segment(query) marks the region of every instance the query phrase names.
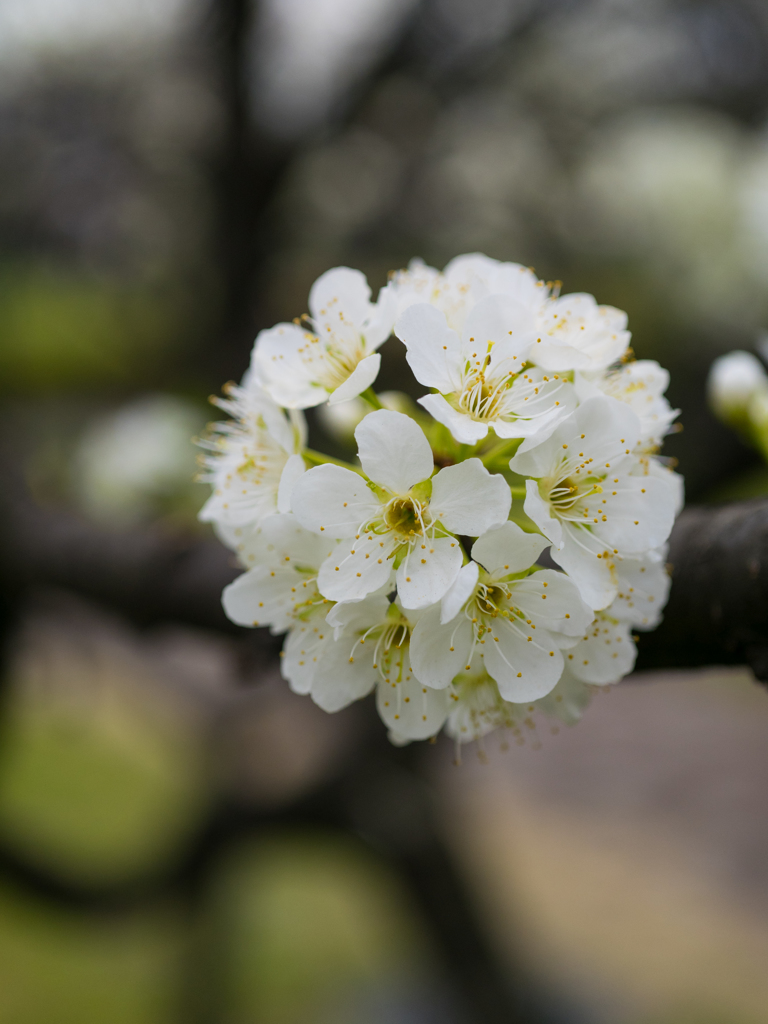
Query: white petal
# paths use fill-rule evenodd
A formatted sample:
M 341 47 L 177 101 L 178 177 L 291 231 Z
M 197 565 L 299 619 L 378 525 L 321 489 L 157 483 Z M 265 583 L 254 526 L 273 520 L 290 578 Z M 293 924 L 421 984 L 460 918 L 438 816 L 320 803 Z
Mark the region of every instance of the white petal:
M 648 630 L 654 628 L 660 622 L 662 610 L 667 600 L 671 582 L 670 578 L 663 563 L 645 557 L 638 559 L 622 559 L 617 562 L 618 584 L 618 593 L 609 610 L 610 616 L 628 622 L 636 628 Z
M 293 511 L 300 523 L 312 532 L 325 534 L 328 538 L 343 538 L 355 536 L 360 526 L 374 515 L 380 506 L 367 484 L 360 475 L 344 468 L 332 465 L 323 465 L 307 471 L 294 487 L 292 502 Z
M 471 561 L 461 569 L 453 584 L 441 601 L 440 620 L 442 624 L 450 623 L 473 594 L 478 580 L 479 570 L 476 562 Z
M 600 516 L 594 530 L 607 546 L 628 553 L 641 553 L 651 548 L 657 548 L 667 540 L 674 522 L 677 499 L 677 493 L 672 477 L 632 476 L 622 472 L 615 478 L 607 478 L 603 485 L 600 502 L 606 521 Z
M 423 432 L 416 422 L 404 414 L 387 410 L 377 410 L 367 415 L 355 429 L 359 456 L 363 469 L 370 479 L 397 494 L 406 494 L 413 485 L 430 477 L 434 467 L 433 455 L 429 444 Z
M 509 486 L 501 475 L 489 473 L 478 458 L 470 458 L 456 465 L 443 468 L 433 479 L 430 512 L 435 520 L 439 519 L 447 529 L 455 533 L 478 536 L 494 525 L 507 519 L 511 505 L 511 494 Z
M 512 601 L 538 628 L 543 627 L 551 634 L 563 633 L 570 638 L 581 635 L 593 619 L 593 612 L 584 602 L 574 581 L 564 574 L 551 570 L 540 570 L 513 584 Z
M 583 599 L 589 607 L 596 610 L 607 607 L 615 598 L 617 591 L 617 579 L 611 553 L 607 551 L 600 539 L 584 527 L 569 523 L 563 525 L 563 548 L 551 548 L 552 559 L 564 569 L 577 585 Z
M 433 539 L 425 538 L 417 543 L 397 570 L 397 589 L 403 607 L 418 609 L 440 601 L 456 578 L 462 563 L 462 551 L 457 541 L 449 537 Z
M 316 570 L 327 556 L 336 543 L 332 538 L 324 538 L 304 528 L 293 514 L 274 513 L 264 519 L 256 530 L 252 531 L 243 541 L 249 556 L 253 556 L 249 560 L 275 568 L 285 568 L 299 566 L 305 569 Z
M 524 503 L 524 510 L 526 514 L 557 548 L 561 548 L 563 544 L 563 530 L 560 522 L 551 516 L 549 503 L 544 501 L 540 495 L 537 481 L 529 479 L 526 483 L 526 497 Z
M 373 646 L 361 646 L 359 639 L 343 636 L 337 641 L 331 641 L 325 648 L 324 653 L 315 673 L 311 690 L 312 700 L 327 712 L 335 712 L 364 697 L 371 692 L 379 678 L 377 670 L 373 668 Z
M 377 708 L 380 716 L 387 726 L 401 736 L 414 740 L 425 739 L 437 733 L 442 727 L 448 715 L 449 694 L 446 689 L 433 689 L 422 685 L 416 678 L 411 668 L 406 647 L 398 660 L 393 658 L 389 673 L 389 682 L 380 682 L 377 688 Z
M 371 312 L 367 323 L 364 328 L 366 346 L 369 351 L 377 349 L 391 334 L 398 310 L 398 304 L 397 297 L 393 289 L 388 284 L 380 290 L 376 303 Z
M 462 444 L 468 444 L 473 445 L 488 435 L 488 424 L 473 420 L 469 415 L 456 411 L 441 394 L 429 394 L 418 399 L 419 404 L 429 412 L 433 418 L 448 428 L 455 440 Z
M 395 333 L 405 343 L 407 350 L 406 358 L 416 379 L 425 386 L 435 388 L 444 394 L 457 390 L 460 384 L 461 343 L 458 335 L 448 327 L 444 314 L 433 306 L 425 303 L 420 303 L 407 309 L 395 324 Z
M 326 617 L 326 622 L 334 628 L 334 635 L 337 640 L 344 631 L 352 631 L 359 628 L 365 630 L 373 623 L 385 619 L 389 606 L 389 600 L 385 594 L 372 594 L 364 599 L 352 602 L 339 602 L 333 606 Z
M 326 271 L 313 283 L 309 296 L 309 310 L 314 321 L 320 326 L 330 326 L 332 331 L 336 329 L 341 317 L 350 324 L 360 329 L 371 313 L 370 295 L 371 291 L 364 274 L 358 270 L 345 267 L 337 267 Z
M 448 686 L 457 674 L 465 670 L 473 645 L 472 625 L 465 618 L 446 624 L 441 624 L 439 607 L 432 607 L 426 611 L 417 624 L 411 637 L 411 662 L 416 676 L 424 685 L 440 689 Z
M 322 619 L 313 616 L 306 622 L 301 622 L 292 628 L 285 641 L 280 666 L 283 677 L 287 679 L 293 691 L 300 694 L 310 693 L 318 665 L 322 659 L 325 648 L 332 642 L 332 631 L 326 627 Z
M 274 401 L 288 408 L 307 408 L 319 404 L 327 399 L 326 389 L 312 383 L 313 375 L 308 365 L 301 356 L 307 345 L 313 344 L 314 335 L 295 324 L 281 323 L 270 329 L 261 331 L 257 337 L 253 350 L 252 363 L 255 372 Z
M 500 617 L 494 620 L 494 630 L 484 636 L 485 643 L 480 647 L 487 671 L 497 683 L 501 696 L 506 700 L 520 703 L 541 698 L 554 688 L 562 672 L 563 658 L 560 650 L 544 628 L 532 629 L 529 625 Z
M 548 539 L 538 534 L 526 533 L 515 523 L 507 521 L 486 531 L 472 546 L 472 557 L 482 564 L 488 571 L 501 579 L 508 575 L 521 572 L 533 565 L 540 554 L 549 544 Z
M 304 473 L 306 468 L 302 457 L 297 454 L 289 457 L 280 478 L 277 499 L 277 508 L 280 513 L 287 513 L 291 511 L 292 496 L 295 485 Z
M 257 566 L 240 576 L 225 588 L 222 594 L 222 605 L 228 618 L 239 625 L 249 627 L 272 626 L 277 633 L 288 629 L 292 621 L 293 602 L 291 588 L 296 583 L 296 576 L 292 569 L 272 570 L 265 566 Z
M 546 714 L 556 717 L 569 726 L 579 721 L 591 700 L 591 692 L 589 686 L 578 679 L 571 673 L 568 667 L 569 663 L 566 657 L 566 666 L 560 680 L 554 690 L 537 702 L 537 707 Z
M 491 295 L 474 305 L 468 315 L 463 332 L 463 343 L 465 352 L 472 357 L 484 359 L 491 345 L 492 362 L 496 364 L 515 355 L 520 357 L 530 345 L 534 337 L 535 326 L 532 311 L 511 297 L 502 295 Z
M 632 671 L 636 657 L 636 647 L 631 637 L 629 624 L 613 620 L 604 615 L 598 615 L 586 632 L 585 638 L 567 655 L 567 661 L 570 671 L 581 681 L 597 684 L 606 684 L 616 682 Z
M 381 361 L 381 354 L 375 353 L 360 361 L 352 373 L 329 397 L 329 405 L 335 405 L 355 398 L 373 384 L 379 372 Z
M 390 575 L 392 563 L 389 557 L 394 549 L 395 543 L 391 534 L 366 533 L 349 539 L 337 547 L 321 566 L 318 576 L 318 587 L 322 595 L 332 601 L 351 602 L 358 601 L 384 586 Z

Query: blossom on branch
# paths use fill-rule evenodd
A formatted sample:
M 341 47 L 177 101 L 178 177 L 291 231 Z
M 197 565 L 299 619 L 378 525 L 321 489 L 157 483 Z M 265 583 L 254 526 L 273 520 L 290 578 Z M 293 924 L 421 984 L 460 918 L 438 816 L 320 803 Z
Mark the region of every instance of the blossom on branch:
M 318 278 L 309 297 L 310 316 L 260 333 L 245 380 L 218 403 L 232 418 L 212 429 L 205 461 L 214 492 L 201 513 L 248 570 L 224 590 L 223 607 L 233 622 L 285 634 L 280 670 L 294 692 L 309 695 L 322 709 L 333 713 L 375 692 L 376 707 L 393 743 L 403 744 L 445 731 L 460 745 L 503 727 L 521 744 L 543 717 L 572 725 L 581 716 L 595 689 L 616 683 L 634 668 L 637 629 L 655 629 L 667 599 L 666 541 L 683 501 L 682 480 L 658 451 L 677 414 L 665 397 L 669 375 L 653 360 L 634 361 L 625 314 L 584 294 L 564 295 L 523 266 L 473 254 L 455 258 L 442 272 L 416 261 L 392 276 L 374 304 L 362 273 L 339 267 Z M 394 327 L 417 383 L 432 390 L 415 403 L 405 394 L 377 395 L 371 390 L 382 360 L 377 350 Z M 355 435 L 357 462 L 344 462 L 308 448 L 302 409 L 328 402 L 324 422 L 343 446 Z

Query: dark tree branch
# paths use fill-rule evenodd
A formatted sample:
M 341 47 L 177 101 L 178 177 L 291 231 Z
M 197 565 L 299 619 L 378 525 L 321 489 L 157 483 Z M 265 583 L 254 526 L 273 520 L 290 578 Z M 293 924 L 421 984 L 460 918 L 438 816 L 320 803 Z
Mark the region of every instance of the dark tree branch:
M 641 635 L 637 668 L 683 668 L 710 665 L 749 665 L 759 680 L 768 681 L 768 499 L 757 499 L 716 507 L 690 507 L 682 513 L 672 531 L 669 558 L 672 568 L 672 589 L 663 622 L 656 631 Z
M 22 487 L 9 485 L 1 502 L 4 533 L 14 539 L 1 554 L 6 593 L 34 585 L 55 585 L 103 603 L 140 625 L 172 621 L 243 635 L 224 617 L 220 603 L 221 590 L 240 572 L 232 555 L 212 538 L 176 535 L 159 529 L 139 528 L 119 533 L 98 528 L 71 513 L 41 508 L 24 495 Z M 661 627 L 639 638 L 638 669 L 681 668 L 718 664 L 751 666 L 759 679 L 768 680 L 768 498 L 716 507 L 691 507 L 682 512 L 671 534 L 669 560 L 672 565 L 672 590 Z

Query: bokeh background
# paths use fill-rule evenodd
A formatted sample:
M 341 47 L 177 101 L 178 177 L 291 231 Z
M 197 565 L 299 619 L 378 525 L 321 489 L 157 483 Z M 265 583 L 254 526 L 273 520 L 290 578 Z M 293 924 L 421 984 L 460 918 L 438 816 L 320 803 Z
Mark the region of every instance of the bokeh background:
M 768 494 L 768 473 L 758 457 L 709 415 L 703 386 L 713 357 L 734 348 L 765 350 L 768 324 L 768 7 L 760 0 L 57 0 L 0 0 L 0 381 L 4 446 L 13 452 L 37 501 L 68 505 L 95 523 L 192 531 L 203 496 L 190 440 L 211 416 L 205 398 L 242 373 L 257 329 L 303 313 L 311 281 L 332 265 L 360 266 L 375 290 L 415 254 L 440 268 L 455 254 L 476 251 L 533 266 L 540 276 L 628 310 L 636 354 L 667 365 L 684 429 L 667 440 L 694 502 Z M 80 885 L 126 884 L 126 901 L 114 907 L 73 907 L 0 876 L 0 1024 L 164 1024 L 175 1021 L 230 1024 L 464 1024 L 426 931 L 395 872 L 357 842 L 321 828 L 255 830 L 229 845 L 191 904 L 179 890 L 132 904 L 130 880 L 172 863 L 222 792 L 270 807 L 313 786 L 355 730 L 355 709 L 330 718 L 290 695 L 272 670 L 245 663 L 229 639 L 174 626 L 141 633 L 99 608 L 54 591 L 38 594 L 24 611 L 3 693 L 0 745 L 0 844 L 7 853 Z M 480 758 L 469 748 L 458 769 L 447 746 L 429 747 L 426 773 L 442 812 L 442 825 L 502 958 L 535 986 L 552 1021 L 594 1024 L 759 1024 L 768 1009 L 768 697 L 744 671 L 645 677 L 598 698 L 579 727 Z M 404 387 L 402 351 L 389 341 L 381 386 Z M 338 444 L 312 415 L 316 448 Z

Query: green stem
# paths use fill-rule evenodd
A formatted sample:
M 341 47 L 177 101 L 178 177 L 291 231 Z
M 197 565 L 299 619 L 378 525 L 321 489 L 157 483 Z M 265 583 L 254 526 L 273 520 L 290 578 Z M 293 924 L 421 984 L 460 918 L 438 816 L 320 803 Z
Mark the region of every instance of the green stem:
M 361 472 L 359 468 L 349 463 L 317 451 L 308 448 L 302 450 L 301 454 L 305 461 L 310 463 L 314 466 L 326 464 L 332 464 L 352 471 L 357 473 Z
M 495 444 L 484 453 L 481 457 L 482 464 L 488 468 L 489 464 L 494 464 L 498 461 L 508 461 L 515 453 L 522 442 L 522 439 L 505 439 Z M 505 464 L 504 468 L 509 468 Z
M 386 408 L 381 402 L 371 386 L 361 393 L 360 397 L 376 410 L 380 410 Z
M 525 498 L 527 493 L 526 486 L 510 486 L 510 490 L 513 498 Z

